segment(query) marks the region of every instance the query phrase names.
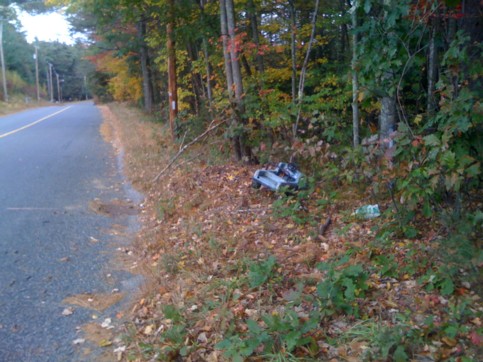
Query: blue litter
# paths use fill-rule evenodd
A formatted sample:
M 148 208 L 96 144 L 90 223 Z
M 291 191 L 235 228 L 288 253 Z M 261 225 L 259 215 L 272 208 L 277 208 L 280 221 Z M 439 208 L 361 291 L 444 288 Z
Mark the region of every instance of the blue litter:
M 371 219 L 379 217 L 381 214 L 379 209 L 379 205 L 375 204 L 373 205 L 366 205 L 361 207 L 356 210 L 354 214 L 359 217 L 366 219 Z
M 263 186 L 273 191 L 279 191 L 280 188 L 285 187 L 293 190 L 297 190 L 303 188 L 302 182 L 304 176 L 297 168 L 295 164 L 280 162 L 275 170 L 267 170 L 263 169 L 257 170 L 252 178 L 252 187 L 257 188 Z

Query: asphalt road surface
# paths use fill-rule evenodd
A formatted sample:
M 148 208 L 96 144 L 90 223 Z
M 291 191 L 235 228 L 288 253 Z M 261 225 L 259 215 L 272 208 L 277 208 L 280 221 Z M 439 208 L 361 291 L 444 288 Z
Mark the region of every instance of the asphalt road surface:
M 140 196 L 131 189 L 122 176 L 119 158 L 109 144 L 105 142 L 100 134 L 101 116 L 99 111 L 90 101 L 35 109 L 0 118 L 0 361 L 94 361 L 103 348 L 95 348 L 96 343 L 81 342 L 86 339 L 81 327 L 89 323 L 100 323 L 110 316 L 116 322 L 115 316 L 127 299 L 98 309 L 89 305 L 95 298 L 114 294 L 128 296 L 139 283 L 140 277 L 129 273 L 119 260 L 119 254 L 126 254 L 137 225 L 137 218 L 126 200 L 133 200 L 133 204 L 140 203 Z M 124 208 L 108 208 L 114 200 Z M 83 303 L 71 302 L 77 299 Z

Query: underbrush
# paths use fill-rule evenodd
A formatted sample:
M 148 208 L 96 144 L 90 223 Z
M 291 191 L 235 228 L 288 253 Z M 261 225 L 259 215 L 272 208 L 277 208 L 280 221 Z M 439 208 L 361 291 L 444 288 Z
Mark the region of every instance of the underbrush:
M 27 97 L 23 95 L 17 95 L 15 94 L 10 96 L 8 102 L 0 101 L 0 116 L 1 116 L 21 111 L 26 109 L 33 108 L 41 106 L 45 106 L 52 105 L 51 103 L 44 101 L 38 102 L 30 97 Z
M 132 361 L 158 360 L 163 361 L 317 361 L 321 360 L 372 361 L 447 360 L 476 361 L 482 348 L 480 255 L 481 213 L 476 211 L 454 222 L 451 232 L 443 228 L 444 222 L 414 215 L 406 220 L 402 210 L 397 209 L 391 190 L 381 182 L 382 187 L 366 187 L 374 175 L 367 166 L 356 168 L 346 158 L 335 157 L 335 150 L 326 153 L 325 167 L 306 172 L 309 177 L 308 189 L 298 193 L 280 194 L 250 188 L 251 178 L 257 167 L 235 164 L 225 157 L 228 147 L 221 135 L 212 134 L 207 142 L 194 145 L 156 182 L 152 181 L 182 146 L 170 142 L 167 127 L 145 119 L 137 112 L 118 106 L 110 107 L 111 121 L 124 146 L 127 171 L 133 181 L 146 195 L 142 215 L 144 227 L 138 242 L 138 253 L 150 270 L 151 284 L 148 292 L 133 308 L 122 339 L 121 359 Z M 360 206 L 376 202 L 380 205 L 382 216 L 372 219 L 358 218 L 353 212 Z

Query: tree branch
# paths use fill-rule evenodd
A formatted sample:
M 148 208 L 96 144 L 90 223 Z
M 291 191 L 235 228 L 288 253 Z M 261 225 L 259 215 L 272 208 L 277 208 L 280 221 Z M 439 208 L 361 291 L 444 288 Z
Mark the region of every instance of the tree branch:
M 156 176 L 152 181 L 153 183 L 159 180 L 159 179 L 176 161 L 189 147 L 198 142 L 211 132 L 216 129 L 223 124 L 227 122 L 226 121 L 222 121 L 219 123 L 214 125 L 215 121 L 214 119 L 203 133 L 199 135 L 187 144 L 182 146 L 177 153 L 170 161 Z

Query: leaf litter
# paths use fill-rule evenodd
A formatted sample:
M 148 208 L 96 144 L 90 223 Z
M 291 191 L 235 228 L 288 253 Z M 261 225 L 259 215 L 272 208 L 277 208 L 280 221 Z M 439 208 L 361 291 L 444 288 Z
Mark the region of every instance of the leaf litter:
M 122 140 L 128 172 L 132 181 L 147 197 L 139 215 L 143 224 L 134 252 L 144 265 L 150 284 L 144 296 L 132 306 L 124 326 L 123 343 L 112 346 L 117 358 L 133 361 L 156 360 L 214 361 L 235 360 L 269 360 L 277 355 L 303 360 L 358 361 L 364 359 L 428 360 L 433 361 L 477 355 L 482 343 L 481 314 L 481 296 L 464 283 L 453 294 L 443 297 L 438 290 L 428 288 L 421 278 L 431 270 L 432 264 L 424 261 L 432 258 L 435 230 L 429 225 L 422 226 L 418 242 L 402 238 L 393 241 L 390 247 L 380 247 L 374 240 L 386 219 L 355 220 L 349 214 L 367 199 L 367 195 L 354 188 L 338 190 L 339 196 L 322 209 L 318 202 L 325 195 L 320 185 L 297 212 L 311 222 L 278 216 L 275 207 L 277 196 L 266 190 L 253 190 L 250 186 L 254 167 L 223 161 L 211 163 L 196 158 L 174 168 L 154 185 L 150 183 L 162 163 L 168 161 L 170 142 L 161 128 L 152 123 L 134 121 L 133 111 L 126 108 L 101 106 L 104 117 Z M 338 299 L 327 299 L 320 318 L 310 328 L 299 327 L 314 322 L 312 316 L 325 286 L 340 286 L 342 296 L 351 302 L 338 307 Z M 452 320 L 460 303 L 468 304 L 470 319 L 459 311 L 460 320 L 456 325 Z M 271 339 L 249 348 L 250 334 L 265 338 L 269 330 Z M 263 349 L 275 340 L 271 356 Z M 191 153 L 203 152 L 202 145 L 194 145 Z M 355 285 L 362 275 L 366 276 L 361 285 Z M 291 320 L 285 330 L 284 320 Z M 246 347 L 236 349 L 237 343 Z M 383 210 L 389 205 L 380 203 Z M 292 336 L 284 339 L 284 333 Z

